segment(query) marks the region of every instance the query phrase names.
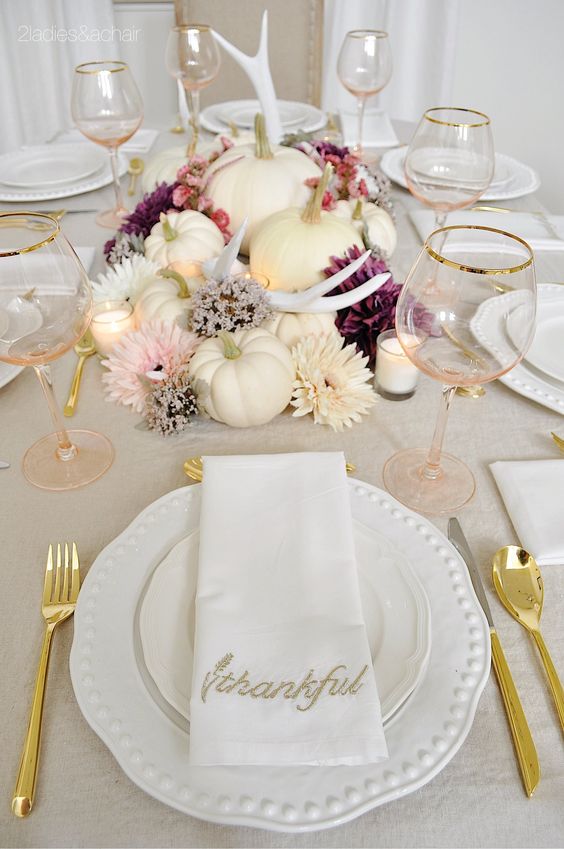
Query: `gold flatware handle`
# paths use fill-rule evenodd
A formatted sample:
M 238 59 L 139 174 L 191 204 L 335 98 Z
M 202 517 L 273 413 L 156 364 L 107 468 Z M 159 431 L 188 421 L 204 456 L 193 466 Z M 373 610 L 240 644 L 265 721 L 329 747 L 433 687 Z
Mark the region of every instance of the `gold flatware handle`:
M 50 623 L 46 627 L 36 681 L 29 722 L 12 801 L 12 812 L 19 817 L 26 817 L 32 809 L 34 799 L 38 767 L 45 688 L 50 652 L 51 640 L 56 624 Z
M 540 653 L 547 675 L 551 691 L 554 699 L 562 729 L 564 732 L 564 691 L 557 672 L 540 631 L 533 630 L 532 634 Z
M 64 408 L 64 414 L 67 418 L 73 416 L 77 400 L 85 361 L 88 357 L 85 355 L 81 355 L 78 359 L 73 378 L 67 402 Z
M 551 432 L 551 435 L 556 445 L 558 446 L 560 450 L 564 451 L 564 439 L 558 436 L 555 432 Z
M 492 662 L 501 692 L 518 759 L 524 785 L 527 795 L 531 797 L 540 780 L 540 768 L 536 750 L 518 694 L 514 683 L 496 631 L 490 628 L 492 655 Z
M 128 193 L 128 196 L 132 196 L 135 194 L 135 190 L 136 182 L 138 174 L 134 173 L 130 175 L 130 182 L 127 193 Z

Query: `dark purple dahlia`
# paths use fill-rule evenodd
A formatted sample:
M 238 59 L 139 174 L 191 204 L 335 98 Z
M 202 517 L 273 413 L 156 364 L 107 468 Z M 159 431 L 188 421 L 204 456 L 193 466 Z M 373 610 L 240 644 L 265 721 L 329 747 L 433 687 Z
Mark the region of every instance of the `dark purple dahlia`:
M 153 227 L 158 221 L 161 213 L 175 208 L 173 203 L 172 196 L 175 189 L 179 184 L 177 182 L 170 184 L 162 183 L 152 192 L 145 195 L 121 226 L 118 231 L 130 235 L 147 237 Z M 115 238 L 104 244 L 104 253 L 107 259 L 115 245 Z

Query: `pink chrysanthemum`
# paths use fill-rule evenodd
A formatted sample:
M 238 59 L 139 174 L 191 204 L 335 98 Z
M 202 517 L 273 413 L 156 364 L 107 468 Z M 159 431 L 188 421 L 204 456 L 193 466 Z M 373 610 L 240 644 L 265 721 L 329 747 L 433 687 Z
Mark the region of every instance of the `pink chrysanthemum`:
M 125 334 L 114 347 L 109 357 L 103 362 L 109 372 L 102 376 L 108 399 L 126 406 L 132 406 L 137 413 L 145 412 L 145 399 L 154 384 L 171 377 L 189 361 L 200 341 L 197 335 L 182 328 L 174 322 L 154 319 L 143 323 L 139 329 Z

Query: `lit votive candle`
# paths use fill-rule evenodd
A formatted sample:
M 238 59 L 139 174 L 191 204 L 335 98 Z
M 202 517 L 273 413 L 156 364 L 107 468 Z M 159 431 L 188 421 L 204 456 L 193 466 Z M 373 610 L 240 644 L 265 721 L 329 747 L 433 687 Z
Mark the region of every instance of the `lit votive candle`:
M 270 281 L 268 277 L 260 273 L 256 272 L 244 271 L 246 272 L 239 272 L 234 275 L 235 278 L 241 280 L 253 280 L 259 283 L 264 289 L 268 289 L 270 285 Z
M 135 325 L 132 305 L 126 301 L 107 301 L 95 304 L 90 328 L 97 352 L 102 357 L 108 357 L 114 345 L 126 332 L 134 329 Z
M 380 334 L 377 339 L 377 350 L 375 376 L 377 392 L 383 397 L 390 400 L 402 400 L 410 397 L 414 394 L 419 374 L 417 367 L 411 362 L 405 353 L 397 337 L 395 330 L 389 330 Z

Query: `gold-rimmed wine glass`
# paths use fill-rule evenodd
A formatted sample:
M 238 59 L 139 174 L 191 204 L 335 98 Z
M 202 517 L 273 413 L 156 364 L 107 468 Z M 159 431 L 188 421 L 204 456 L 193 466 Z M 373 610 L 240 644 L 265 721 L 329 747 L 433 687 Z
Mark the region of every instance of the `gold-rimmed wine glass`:
M 448 411 L 456 388 L 489 382 L 506 373 L 521 360 L 531 343 L 535 328 L 536 289 L 533 253 L 529 245 L 517 236 L 490 227 L 458 225 L 437 230 L 428 237 L 405 282 L 396 307 L 396 330 L 399 341 L 410 360 L 426 374 L 443 384 L 442 402 L 430 450 L 408 449 L 395 454 L 386 463 L 383 474 L 386 487 L 397 499 L 416 511 L 432 515 L 451 515 L 469 501 L 475 490 L 474 476 L 464 463 L 442 450 Z
M 212 83 L 219 71 L 221 62 L 219 50 L 210 27 L 204 24 L 187 24 L 174 27 L 170 30 L 165 51 L 165 62 L 168 73 L 181 82 L 184 88 L 194 137 L 197 138 L 199 131 L 200 91 Z
M 404 162 L 404 169 L 407 185 L 411 193 L 422 202 L 434 210 L 436 227 L 442 227 L 445 223 L 448 212 L 469 206 L 477 200 L 489 186 L 495 170 L 495 157 L 490 118 L 484 113 L 476 110 L 456 107 L 436 107 L 426 111 L 422 117 L 407 150 Z
M 363 29 L 348 31 L 341 46 L 337 64 L 337 73 L 341 83 L 357 100 L 357 113 L 358 121 L 357 142 L 353 149 L 358 155 L 362 155 L 363 125 L 366 100 L 381 91 L 389 82 L 392 72 L 392 58 L 388 33 L 380 30 Z
M 118 147 L 130 138 L 140 126 L 143 118 L 143 102 L 135 81 L 127 64 L 120 61 L 109 60 L 84 63 L 77 66 L 74 73 L 71 100 L 71 113 L 77 127 L 88 139 L 107 148 L 109 152 L 115 193 L 115 208 L 100 213 L 95 221 L 102 226 L 117 229 L 123 222 L 123 218 L 130 213 L 124 206 L 120 184 L 117 154 Z
M 41 488 L 55 490 L 68 490 L 84 485 L 100 477 L 113 462 L 113 448 L 106 436 L 87 430 L 67 430 L 54 396 L 50 363 L 64 354 L 83 336 L 90 322 L 92 307 L 92 296 L 87 274 L 56 220 L 40 212 L 0 213 L 0 360 L 11 364 L 33 367 L 45 395 L 53 422 L 54 432 L 35 443 L 24 456 L 23 471 L 28 481 Z

